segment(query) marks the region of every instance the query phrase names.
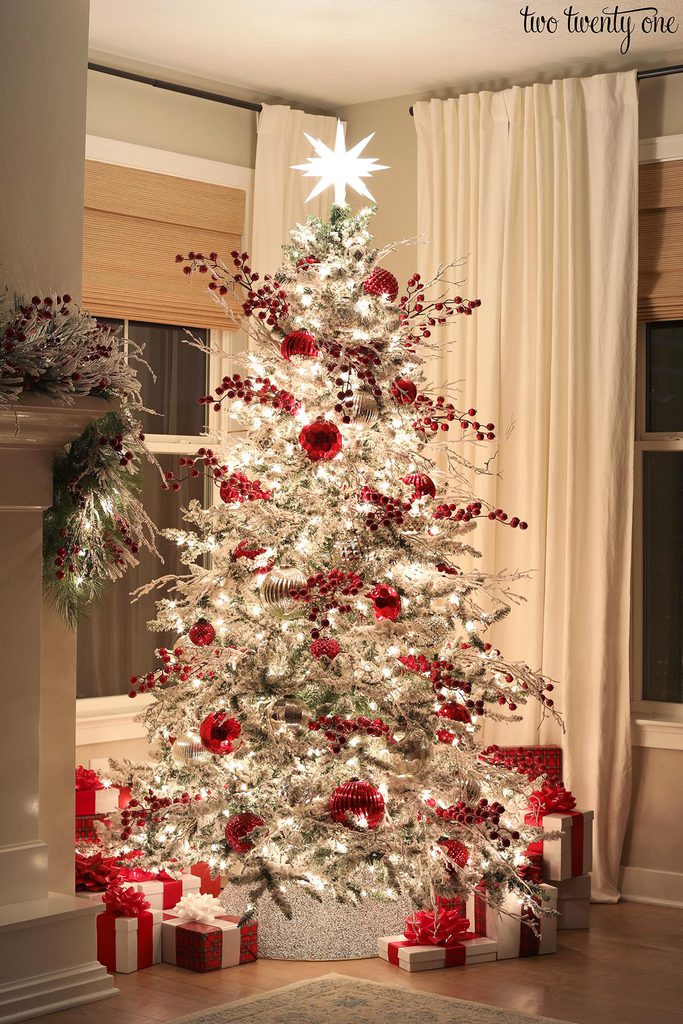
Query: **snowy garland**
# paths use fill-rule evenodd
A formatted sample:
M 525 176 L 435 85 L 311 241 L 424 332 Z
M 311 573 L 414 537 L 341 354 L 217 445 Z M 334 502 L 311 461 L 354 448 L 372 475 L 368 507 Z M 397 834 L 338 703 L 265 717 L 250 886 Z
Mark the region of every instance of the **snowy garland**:
M 69 295 L 26 298 L 6 295 L 0 305 L 0 407 L 13 409 L 23 395 L 42 394 L 69 406 L 77 397 L 92 396 L 116 403 L 118 407 L 89 425 L 55 460 L 53 504 L 44 515 L 43 548 L 43 572 L 46 592 L 69 625 L 75 625 L 80 608 L 97 598 L 107 583 L 120 577 L 135 563 L 141 546 L 157 554 L 154 538 L 155 529 L 137 497 L 140 457 L 152 458 L 146 448 L 138 417 L 142 409 L 139 380 L 133 362 L 143 363 L 141 349 L 129 341 L 126 356 L 120 331 L 100 323 L 73 303 Z

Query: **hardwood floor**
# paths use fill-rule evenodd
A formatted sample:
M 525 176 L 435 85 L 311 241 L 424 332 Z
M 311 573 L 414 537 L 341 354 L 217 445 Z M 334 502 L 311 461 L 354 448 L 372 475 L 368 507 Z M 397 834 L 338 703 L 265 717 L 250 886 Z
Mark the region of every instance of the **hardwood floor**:
M 297 981 L 334 972 L 434 993 L 584 1024 L 679 1024 L 683 1019 L 683 910 L 628 903 L 615 906 L 593 906 L 591 931 L 560 932 L 557 955 L 410 974 L 377 959 L 321 963 L 261 960 L 251 965 L 200 975 L 162 964 L 131 975 L 118 975 L 116 981 L 121 994 L 106 1000 L 34 1019 L 36 1024 L 158 1024 L 186 1014 Z

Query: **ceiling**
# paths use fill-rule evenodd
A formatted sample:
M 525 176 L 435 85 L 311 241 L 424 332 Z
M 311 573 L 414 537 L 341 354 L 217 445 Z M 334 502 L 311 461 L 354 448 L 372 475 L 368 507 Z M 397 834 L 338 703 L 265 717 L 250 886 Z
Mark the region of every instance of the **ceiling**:
M 518 82 L 675 62 L 683 59 L 683 29 L 676 34 L 643 34 L 637 14 L 630 15 L 635 25 L 628 54 L 619 53 L 624 34 L 569 34 L 563 13 L 569 0 L 529 0 L 530 9 L 559 18 L 555 34 L 525 34 L 520 10 L 524 0 L 91 0 L 90 44 L 92 56 L 124 68 L 137 64 L 167 72 L 169 79 L 210 82 L 226 93 L 231 86 L 265 99 L 280 98 L 325 109 L 388 97 Z M 582 14 L 599 15 L 602 10 L 631 9 L 642 5 L 607 3 L 603 0 L 579 0 L 572 6 Z M 683 26 L 683 0 L 664 0 L 657 5 L 661 14 L 674 17 Z

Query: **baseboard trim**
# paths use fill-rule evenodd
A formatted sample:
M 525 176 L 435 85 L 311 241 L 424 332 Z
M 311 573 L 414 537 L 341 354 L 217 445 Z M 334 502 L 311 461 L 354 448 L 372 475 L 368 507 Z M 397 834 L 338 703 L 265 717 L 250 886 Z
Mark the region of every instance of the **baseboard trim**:
M 0 986 L 0 1023 L 5 1024 L 14 1024 L 43 1014 L 50 1013 L 102 999 L 118 994 L 112 975 L 108 974 L 103 966 L 96 962 L 90 962 L 65 971 L 47 972 L 5 985 Z
M 677 908 L 683 908 L 683 873 L 668 872 L 623 865 L 621 869 L 620 886 L 621 896 L 624 901 L 644 903 Z

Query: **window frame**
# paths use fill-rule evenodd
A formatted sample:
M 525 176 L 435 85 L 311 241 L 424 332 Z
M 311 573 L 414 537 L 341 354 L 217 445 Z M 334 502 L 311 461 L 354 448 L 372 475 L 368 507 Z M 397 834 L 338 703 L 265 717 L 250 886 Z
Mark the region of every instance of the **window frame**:
M 245 216 L 242 248 L 248 249 L 250 242 L 254 171 L 251 169 L 105 138 L 87 135 L 85 159 L 99 161 L 242 189 L 245 193 Z M 124 694 L 76 699 L 76 745 L 145 738 L 146 730 L 135 718 L 151 703 L 151 695 L 139 695 L 134 702 Z M 153 453 L 174 455 L 193 454 L 200 445 L 216 443 L 219 434 L 237 433 L 239 427 L 224 410 L 217 412 L 209 408 L 206 431 L 203 435 L 190 436 L 166 434 L 147 434 L 147 444 Z M 248 346 L 243 330 L 233 331 L 210 329 L 208 333 L 209 350 L 207 369 L 209 381 L 216 381 L 230 371 L 233 357 Z

